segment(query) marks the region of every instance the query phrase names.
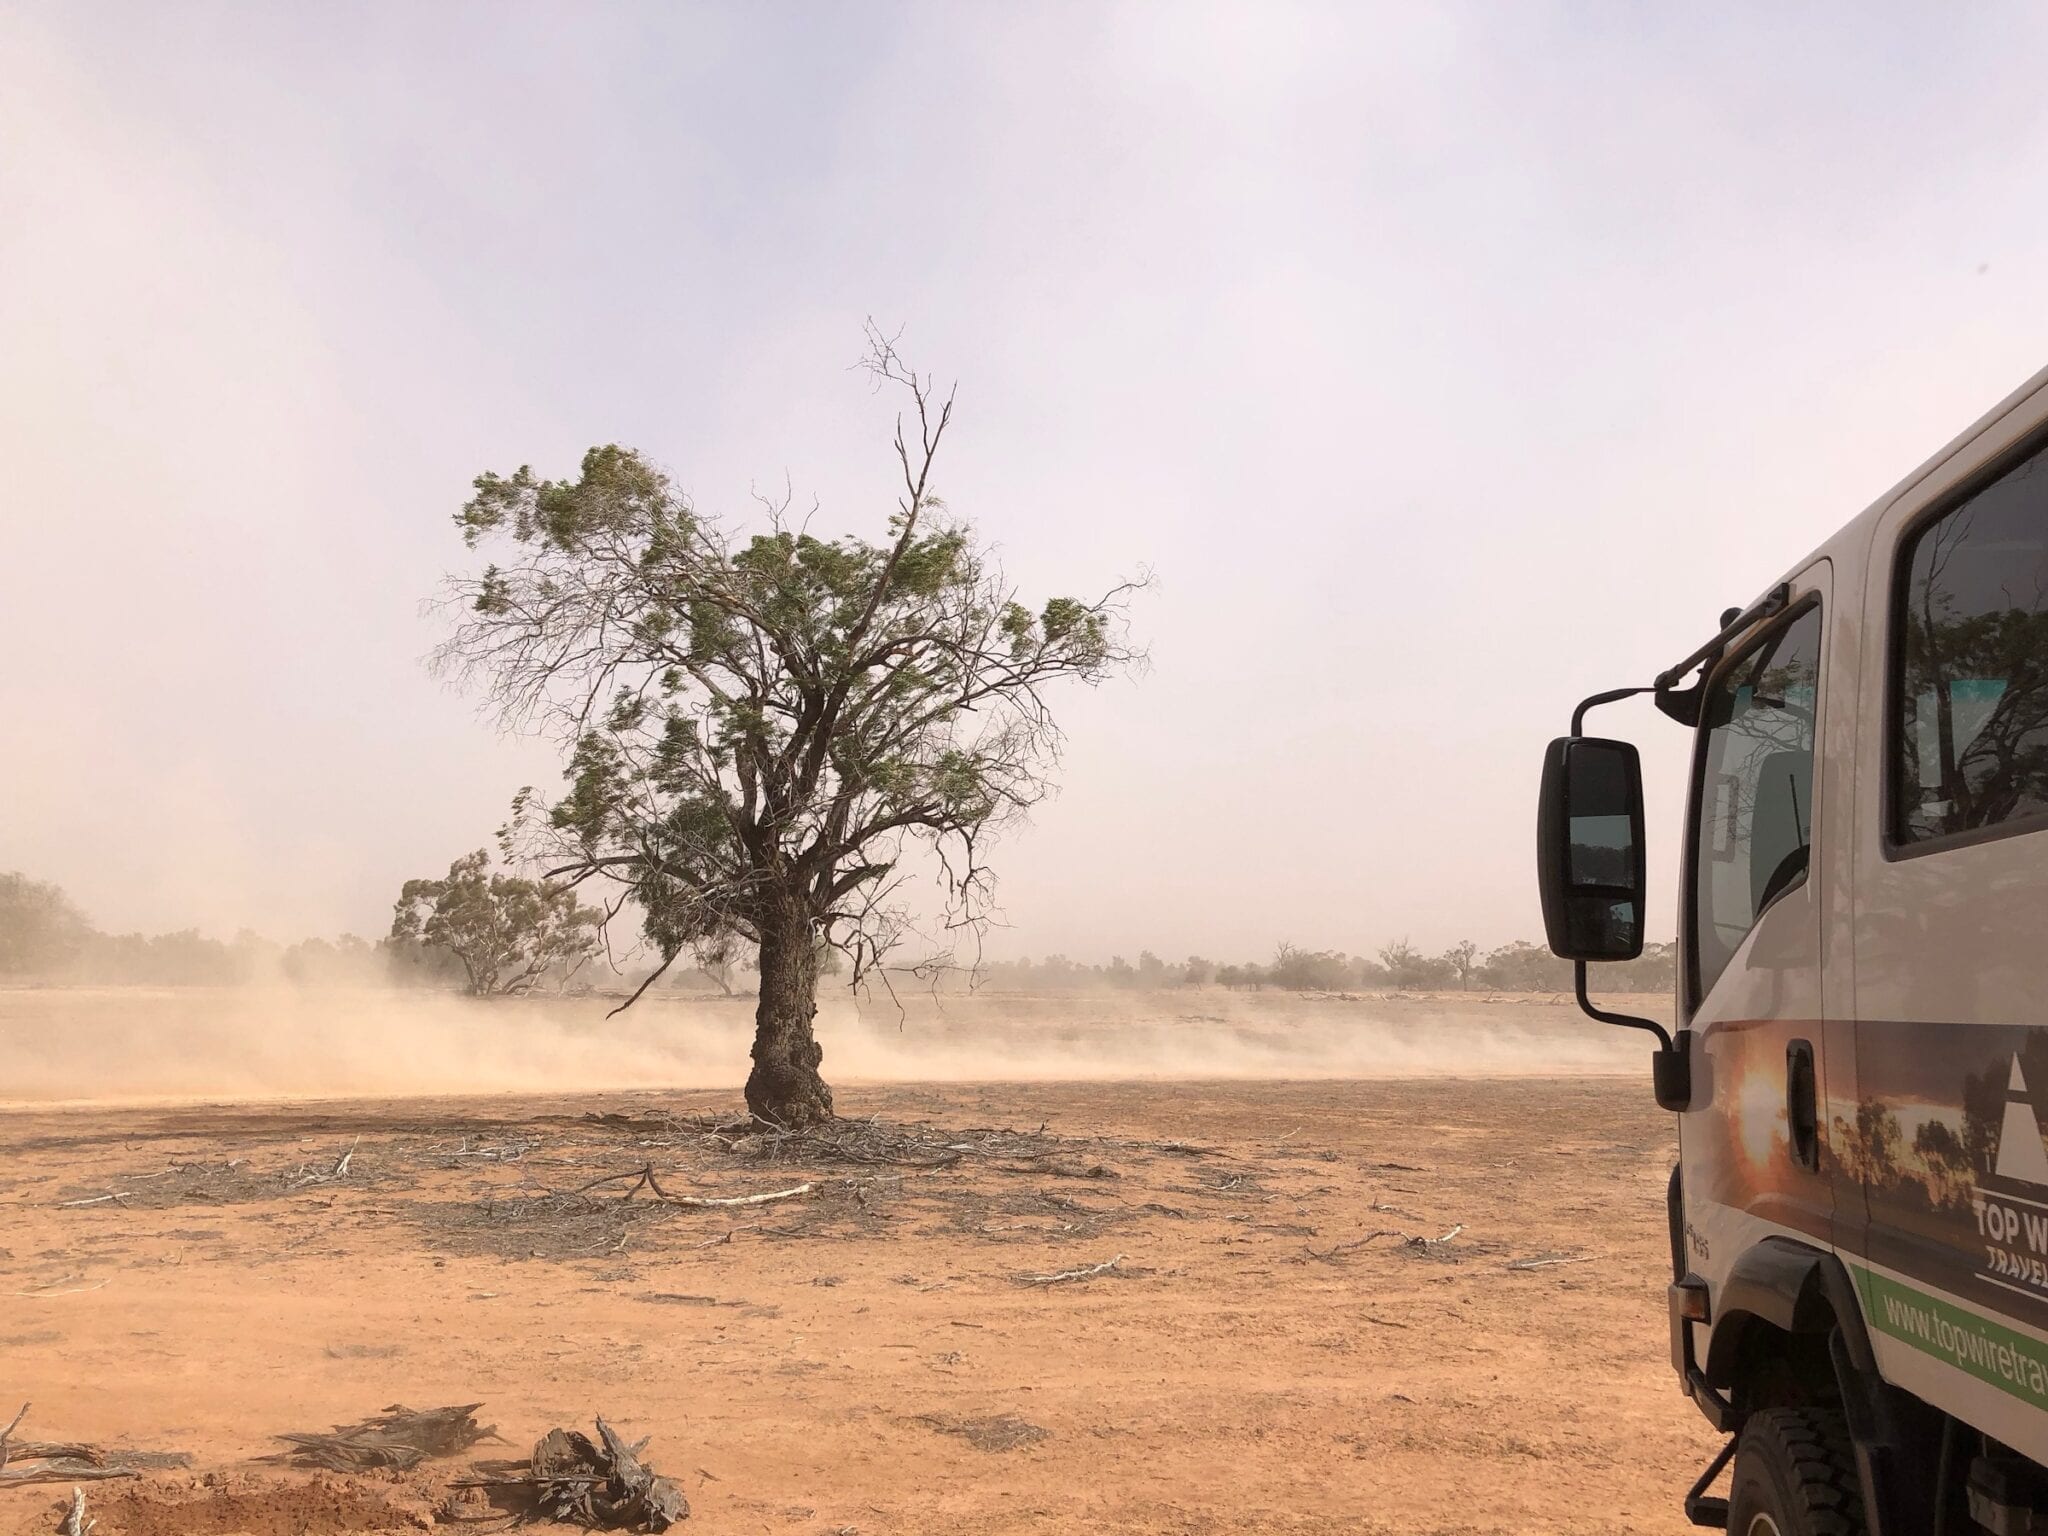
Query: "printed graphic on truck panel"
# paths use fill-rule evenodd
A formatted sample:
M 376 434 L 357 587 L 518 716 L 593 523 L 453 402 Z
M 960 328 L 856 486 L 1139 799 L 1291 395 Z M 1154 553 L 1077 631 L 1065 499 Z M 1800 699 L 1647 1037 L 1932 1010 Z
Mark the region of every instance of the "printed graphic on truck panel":
M 1831 1140 L 1843 1174 L 1864 1183 L 1869 1203 L 1868 1256 L 1889 1268 L 2037 1326 L 2048 1326 L 2048 1149 L 2042 1133 L 2043 1109 L 2048 1106 L 2048 1028 L 1867 1022 L 1858 1026 L 1864 1082 L 1853 1120 L 1837 1119 Z
M 1835 1182 L 1852 1177 L 1834 1166 L 1828 1155 L 1829 1129 L 1816 1124 L 1818 1147 L 1810 1150 L 1811 1166 L 1795 1156 L 1789 1107 L 1788 1054 L 1795 1040 L 1818 1041 L 1821 1028 L 1816 1021 L 1758 1020 L 1715 1024 L 1694 1039 L 1694 1113 L 1687 1115 L 1684 1144 L 1687 1186 L 1694 1198 L 1715 1202 L 1808 1235 L 1824 1245 L 1832 1240 Z

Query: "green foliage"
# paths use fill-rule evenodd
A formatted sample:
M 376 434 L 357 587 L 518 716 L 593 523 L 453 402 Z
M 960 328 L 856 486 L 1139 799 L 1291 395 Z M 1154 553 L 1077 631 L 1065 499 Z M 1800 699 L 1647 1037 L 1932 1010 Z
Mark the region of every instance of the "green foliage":
M 45 975 L 67 965 L 87 943 L 92 931 L 86 919 L 57 885 L 32 879 L 19 872 L 0 873 L 0 975 Z
M 493 995 L 525 993 L 550 976 L 565 984 L 595 951 L 603 913 L 577 904 L 573 889 L 492 873 L 489 853 L 480 849 L 453 862 L 445 879 L 407 881 L 396 904 L 391 933 L 393 944 L 415 944 L 452 954 L 461 965 L 473 995 Z
M 980 921 L 988 894 L 985 836 L 1044 797 L 1059 739 L 1045 691 L 1059 682 L 1095 683 L 1138 658 L 1121 639 L 1122 586 L 1095 602 L 1060 596 L 1033 608 L 1019 600 L 964 522 L 950 516 L 928 483 L 950 413 L 877 337 L 872 371 L 910 395 L 914 430 L 898 429 L 904 490 L 883 538 L 821 537 L 770 506 L 765 527 L 737 535 L 699 512 L 652 461 L 618 444 L 590 449 L 573 480 L 485 473 L 456 519 L 468 547 L 491 554 L 479 574 L 456 583 L 462 624 L 442 652 L 443 663 L 480 681 L 508 716 L 553 728 L 565 743 L 565 791 L 550 804 L 529 793 L 515 806 L 512 836 L 559 874 L 616 881 L 636 900 L 648 939 L 669 959 L 724 933 L 764 945 L 825 940 L 852 956 L 856 976 L 905 933 L 900 864 L 910 843 L 937 847 L 947 876 L 949 928 Z
M 1480 967 L 1479 974 L 1485 986 L 1504 991 L 1544 992 L 1567 991 L 1573 986 L 1572 962 L 1560 959 L 1543 946 L 1525 941 L 1517 941 L 1490 952 Z
M 994 962 L 979 969 L 980 983 L 1001 990 L 1092 990 L 1123 988 L 1153 989 L 1218 984 L 1228 989 L 1341 993 L 1392 989 L 1439 990 L 1478 988 L 1508 992 L 1570 993 L 1573 968 L 1540 945 L 1518 940 L 1480 957 L 1477 946 L 1466 940 L 1433 957 L 1403 939 L 1382 948 L 1374 958 L 1281 943 L 1270 963 L 1216 963 L 1197 955 L 1176 966 L 1142 951 L 1136 967 L 1114 957 L 1107 965 L 1087 965 L 1057 954 L 1040 961 Z M 1674 981 L 1675 945 L 1651 943 L 1638 961 L 1594 968 L 1595 991 L 1669 993 Z M 2002 1100 L 1992 1094 L 1993 1112 Z
M 1293 990 L 1343 991 L 1356 983 L 1356 974 L 1350 958 L 1340 953 L 1304 950 L 1290 943 L 1281 943 L 1266 977 L 1271 984 Z

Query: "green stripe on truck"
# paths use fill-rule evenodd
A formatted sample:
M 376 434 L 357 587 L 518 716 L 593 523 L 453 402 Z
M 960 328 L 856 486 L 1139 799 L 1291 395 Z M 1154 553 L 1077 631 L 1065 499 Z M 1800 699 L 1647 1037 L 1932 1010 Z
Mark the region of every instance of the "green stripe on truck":
M 1928 1293 L 1852 1265 L 1868 1326 L 1946 1362 L 1987 1383 L 2038 1408 L 2048 1409 L 2048 1345 Z

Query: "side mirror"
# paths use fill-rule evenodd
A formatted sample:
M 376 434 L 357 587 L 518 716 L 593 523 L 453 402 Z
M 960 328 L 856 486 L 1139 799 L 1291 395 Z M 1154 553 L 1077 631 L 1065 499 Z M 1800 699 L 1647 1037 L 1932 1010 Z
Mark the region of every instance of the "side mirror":
M 1632 744 L 1611 739 L 1568 737 L 1552 741 L 1546 751 L 1539 804 L 1538 873 L 1547 941 L 1554 954 L 1575 961 L 1609 962 L 1635 959 L 1643 949 L 1645 896 L 1644 805 L 1639 755 Z

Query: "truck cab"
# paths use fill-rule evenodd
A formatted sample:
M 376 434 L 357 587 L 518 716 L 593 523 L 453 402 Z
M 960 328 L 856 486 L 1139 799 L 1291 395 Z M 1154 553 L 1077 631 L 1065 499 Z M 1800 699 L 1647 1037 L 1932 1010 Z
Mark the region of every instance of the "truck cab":
M 1546 752 L 1537 844 L 1550 947 L 1577 964 L 1580 1002 L 1596 1017 L 1653 1033 L 1656 1097 L 1677 1116 L 1679 1160 L 1671 1182 L 1670 1347 L 1680 1385 L 1727 1441 L 1685 1499 L 1692 1521 L 1757 1536 L 2048 1531 L 2048 795 L 2048 374 L 2045 370 L 1743 607 L 1726 612 L 1698 649 L 1651 682 L 1594 696 Z M 1646 827 L 1634 745 L 1583 733 L 1591 708 L 1644 692 L 1693 740 L 1680 884 L 1675 1030 L 1599 1008 L 1586 967 L 1641 952 Z

